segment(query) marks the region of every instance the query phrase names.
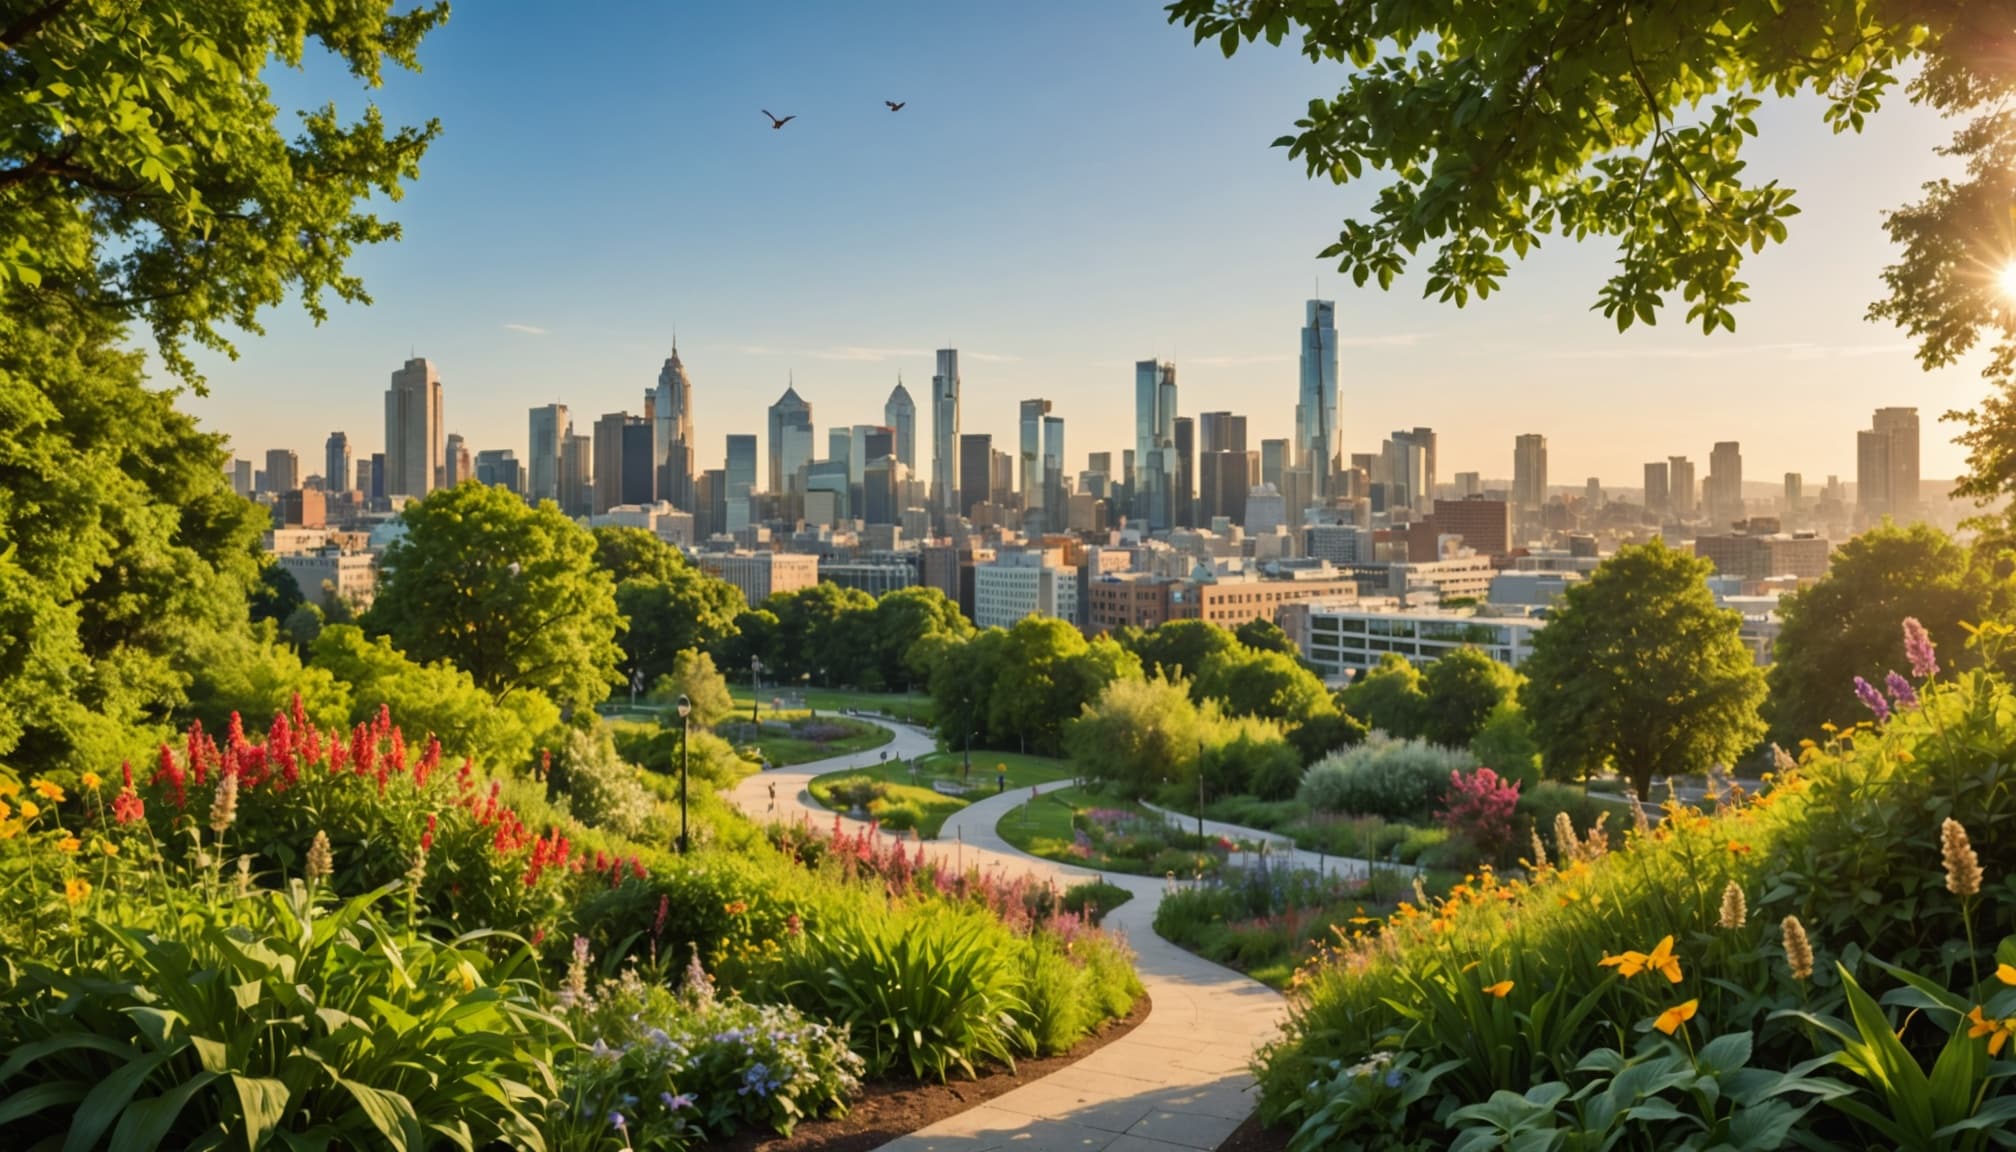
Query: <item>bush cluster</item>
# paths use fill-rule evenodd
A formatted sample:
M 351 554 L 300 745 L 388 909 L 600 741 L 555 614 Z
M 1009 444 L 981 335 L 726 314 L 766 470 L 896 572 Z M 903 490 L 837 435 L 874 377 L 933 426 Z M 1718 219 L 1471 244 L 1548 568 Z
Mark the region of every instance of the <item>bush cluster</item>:
M 1317 812 L 1378 816 L 1392 821 L 1427 822 L 1444 802 L 1451 774 L 1475 767 L 1467 753 L 1436 746 L 1417 739 L 1401 740 L 1376 735 L 1364 743 L 1332 755 L 1312 766 L 1303 778 L 1296 796 Z

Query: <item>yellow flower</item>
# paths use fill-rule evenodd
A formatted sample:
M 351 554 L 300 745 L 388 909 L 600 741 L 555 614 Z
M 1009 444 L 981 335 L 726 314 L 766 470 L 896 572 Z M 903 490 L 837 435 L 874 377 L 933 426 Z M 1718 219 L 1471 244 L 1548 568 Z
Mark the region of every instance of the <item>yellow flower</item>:
M 1614 967 L 1618 969 L 1620 976 L 1627 979 L 1633 977 L 1645 969 L 1646 954 L 1628 950 L 1622 954 L 1613 956 L 1606 953 L 1599 963 L 1602 967 Z
M 81 846 L 81 842 L 76 836 L 66 836 L 58 842 L 59 849 L 66 853 L 75 853 Z
M 0 800 L 0 821 L 4 821 L 11 817 L 13 809 L 7 804 L 5 800 Z
M 81 878 L 72 877 L 65 880 L 63 892 L 66 902 L 73 906 L 79 904 L 90 895 L 92 887 L 88 881 Z
M 1664 1011 L 1654 1020 L 1654 1026 L 1663 1033 L 1670 1036 L 1684 1023 L 1694 1017 L 1698 1008 L 1698 1000 L 1691 999 Z
M 88 790 L 95 791 L 102 785 L 102 778 L 94 772 L 86 771 L 81 778 L 81 785 Z
M 0 798 L 11 798 L 19 794 L 20 788 L 19 784 L 12 780 L 0 779 Z
M 1466 974 L 1479 966 L 1482 961 L 1472 960 L 1464 965 L 1460 970 L 1462 973 Z
M 1504 980 L 1484 987 L 1483 991 L 1493 996 L 1501 999 L 1505 998 L 1514 987 L 1514 982 L 1510 980 Z
M 1907 750 L 1898 749 L 1897 754 L 1898 759 L 1903 763 L 1909 764 L 1915 762 L 1915 757 Z
M 103 854 L 109 857 L 118 855 L 119 850 L 119 846 L 113 842 L 100 840 L 98 845 Z
M 60 803 L 65 799 L 65 795 L 61 787 L 50 781 L 43 779 L 34 782 L 32 787 L 35 792 L 51 803 Z
M 1979 1038 L 1984 1036 L 1988 1038 L 1988 1053 L 1991 1058 L 1999 1054 L 2012 1035 L 2012 1031 L 2008 1021 L 2001 1021 L 1984 1017 L 1982 1007 L 1977 1004 L 1970 1012 L 1966 1018 L 1970 1025 L 1969 1038 Z
M 1996 978 L 2005 984 L 2016 986 L 2016 965 L 2003 963 L 1997 965 Z
M 1673 950 L 1673 937 L 1669 935 L 1661 940 L 1646 960 L 1646 968 L 1661 972 L 1672 983 L 1680 983 L 1683 978 L 1679 961 Z
M 33 821 L 40 813 L 40 808 L 32 801 L 23 800 L 19 809 L 23 821 Z

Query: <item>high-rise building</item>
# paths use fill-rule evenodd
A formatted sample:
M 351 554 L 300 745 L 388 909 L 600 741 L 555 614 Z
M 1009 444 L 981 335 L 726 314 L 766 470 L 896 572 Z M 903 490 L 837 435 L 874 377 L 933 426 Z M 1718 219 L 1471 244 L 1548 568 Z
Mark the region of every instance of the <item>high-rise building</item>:
M 1804 504 L 1803 491 L 1803 477 L 1801 473 L 1789 472 L 1784 473 L 1782 507 L 1783 516 L 1789 519 L 1802 514 Z
M 1586 480 L 1584 499 L 1587 511 L 1593 512 L 1603 507 L 1604 499 L 1600 479 L 1596 477 L 1590 477 Z
M 592 438 L 588 435 L 574 433 L 570 430 L 562 440 L 559 468 L 558 504 L 563 513 L 571 517 L 589 516 L 593 511 L 593 457 Z
M 1643 467 L 1644 506 L 1648 515 L 1662 519 L 1672 510 L 1670 492 L 1669 466 L 1667 462 L 1648 462 Z
M 233 459 L 231 466 L 231 474 L 234 493 L 242 497 L 251 498 L 256 490 L 254 480 L 254 468 L 251 461 L 242 459 Z
M 385 394 L 386 495 L 425 496 L 435 485 L 444 451 L 442 386 L 436 368 L 424 358 L 412 358 L 391 375 L 391 386 Z
M 471 457 L 464 437 L 458 433 L 451 433 L 446 438 L 444 457 L 444 467 L 446 474 L 446 483 L 451 487 L 473 477 Z
M 1067 530 L 1068 525 L 1068 510 L 1064 468 L 1065 450 L 1064 418 L 1057 416 L 1045 416 L 1043 423 L 1043 458 L 1044 530 L 1054 532 Z
M 1394 431 L 1383 445 L 1373 480 L 1385 484 L 1387 509 L 1403 508 L 1425 516 L 1431 509 L 1435 484 L 1435 461 L 1436 435 L 1430 428 Z M 1341 495 L 1343 486 L 1333 471 L 1330 495 Z
M 1228 412 L 1206 412 L 1199 417 L 1198 494 L 1197 523 L 1199 527 L 1209 526 L 1216 517 L 1222 516 L 1243 525 L 1246 497 L 1257 478 L 1253 476 L 1247 448 L 1247 422 L 1245 417 Z
M 565 438 L 571 434 L 572 427 L 568 406 L 555 403 L 529 409 L 529 453 L 527 463 L 526 497 L 535 505 L 544 500 L 559 500 L 560 480 L 560 458 Z
M 1177 464 L 1172 498 L 1175 524 L 1179 527 L 1199 527 L 1198 496 L 1199 492 L 1197 440 L 1195 422 L 1192 418 L 1177 416 L 1174 422 L 1174 442 Z M 1203 524 L 1208 525 L 1208 517 L 1204 517 Z
M 300 473 L 297 453 L 290 449 L 273 449 L 267 451 L 265 471 L 267 490 L 274 493 L 282 493 L 300 488 Z
M 655 498 L 667 500 L 682 511 L 694 512 L 694 472 L 697 449 L 692 411 L 691 383 L 677 351 L 676 338 L 659 373 L 649 412 L 653 425 L 651 450 L 654 464 L 650 466 Z
M 1746 518 L 1744 507 L 1741 451 L 1739 442 L 1717 442 L 1711 452 L 1709 476 L 1704 487 L 1704 501 L 1709 520 L 1719 529 L 1727 529 L 1729 525 Z
M 1041 437 L 1043 417 L 1052 410 L 1052 402 L 1043 399 L 1021 401 L 1019 415 L 1019 432 L 1020 496 L 1024 510 L 1041 510 L 1043 495 Z
M 758 454 L 757 437 L 752 434 L 731 434 L 726 437 L 724 480 L 726 497 L 732 498 L 738 495 L 746 496 L 756 491 L 757 458 Z
M 768 491 L 784 496 L 796 489 L 798 472 L 813 459 L 813 408 L 797 394 L 793 383 L 768 410 Z
M 595 422 L 592 450 L 593 458 L 593 514 L 600 515 L 617 506 L 652 503 L 654 489 L 655 430 L 650 420 L 622 412 L 605 414 Z
M 476 480 L 481 484 L 497 486 L 514 493 L 523 493 L 522 478 L 520 465 L 511 449 L 491 449 L 479 451 L 476 455 L 474 464 Z
M 1152 530 L 1166 530 L 1174 526 L 1174 484 L 1178 470 L 1174 438 L 1174 426 L 1177 392 L 1175 364 L 1149 360 L 1136 363 L 1135 481 L 1133 495 L 1135 514 Z
M 1473 471 L 1457 472 L 1454 477 L 1455 498 L 1460 500 L 1483 495 L 1483 490 L 1480 473 Z
M 993 452 L 991 434 L 962 434 L 957 450 L 957 458 L 961 461 L 962 473 L 957 479 L 956 490 L 959 496 L 958 516 L 970 518 L 975 505 L 990 500 L 992 481 L 991 475 Z
M 1338 349 L 1335 328 L 1334 301 L 1314 299 L 1305 302 L 1305 324 L 1301 332 L 1300 379 L 1295 415 L 1296 445 L 1294 464 L 1308 469 L 1313 477 L 1312 496 L 1319 503 L 1332 494 L 1334 468 L 1340 444 L 1338 389 Z
M 958 486 L 961 476 L 959 449 L 960 401 L 961 384 L 957 349 L 940 349 L 937 353 L 937 371 L 932 382 L 933 450 L 930 499 L 942 522 L 955 518 L 967 504 L 960 499 Z
M 1920 447 L 1918 418 L 1916 408 L 1886 408 L 1875 410 L 1871 429 L 1858 433 L 1857 519 L 1867 527 L 1887 516 L 1906 523 L 1918 513 L 1920 481 Z
M 1537 512 L 1546 505 L 1549 490 L 1546 437 L 1538 434 L 1520 434 L 1515 439 L 1513 502 L 1519 512 Z
M 386 453 L 375 453 L 371 456 L 369 483 L 363 487 L 370 499 L 382 501 L 387 498 L 390 471 Z M 518 488 L 514 486 L 511 491 L 517 492 Z
M 898 382 L 885 403 L 884 412 L 885 424 L 895 431 L 895 456 L 907 470 L 914 472 L 916 468 L 916 404 L 902 383 L 900 373 Z
M 1008 452 L 996 450 L 991 455 L 990 486 L 988 500 L 998 507 L 1007 507 L 1014 493 L 1014 456 Z
M 347 433 L 339 431 L 331 434 L 325 443 L 325 465 L 323 473 L 325 490 L 333 493 L 346 490 L 353 476 L 352 452 Z
M 1283 472 L 1291 466 L 1290 439 L 1263 439 L 1260 444 L 1261 462 L 1261 482 L 1280 488 L 1283 482 Z
M 1696 467 L 1686 456 L 1668 457 L 1669 500 L 1671 512 L 1676 519 L 1686 520 L 1697 513 Z

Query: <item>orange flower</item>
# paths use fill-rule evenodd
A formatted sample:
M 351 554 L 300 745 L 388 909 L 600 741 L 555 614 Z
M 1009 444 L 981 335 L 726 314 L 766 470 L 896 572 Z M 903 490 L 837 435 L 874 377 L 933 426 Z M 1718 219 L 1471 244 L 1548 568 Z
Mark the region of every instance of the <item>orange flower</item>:
M 1501 999 L 1505 998 L 1514 987 L 1514 982 L 1510 980 L 1504 980 L 1484 987 L 1483 991 L 1493 996 Z
M 32 821 L 39 815 L 41 810 L 33 801 L 23 800 L 20 805 L 20 815 L 23 821 Z
M 32 786 L 33 791 L 52 803 L 60 803 L 66 798 L 61 786 L 45 779 L 35 781 Z
M 1661 972 L 1670 982 L 1676 984 L 1682 981 L 1683 977 L 1679 961 L 1673 950 L 1673 937 L 1667 934 L 1646 958 L 1645 968 Z
M 101 841 L 97 844 L 106 857 L 116 856 L 119 850 L 119 846 L 109 841 Z
M 1663 1033 L 1670 1036 L 1684 1023 L 1694 1017 L 1698 1008 L 1698 1000 L 1691 999 L 1663 1011 L 1654 1022 L 1654 1027 Z
M 64 896 L 67 902 L 73 906 L 80 903 L 89 896 L 93 886 L 86 880 L 74 877 L 64 880 Z
M 1750 853 L 1752 849 L 1748 844 L 1736 841 L 1730 841 L 1728 847 L 1732 854 L 1741 855 L 1745 855 Z
M 88 790 L 96 791 L 102 785 L 102 778 L 94 772 L 86 771 L 81 778 L 81 785 Z
M 2003 963 L 1997 965 L 1996 978 L 2005 984 L 2016 986 L 2016 965 Z
M 1643 953 L 1628 950 L 1622 954 L 1613 956 L 1606 953 L 1600 962 L 1600 966 L 1618 968 L 1620 976 L 1629 979 L 1644 970 L 1647 958 Z
M 747 911 L 748 906 L 746 902 L 738 900 L 726 905 L 724 909 L 727 915 L 734 916 L 740 915 Z
M 1984 1017 L 1982 1007 L 1977 1004 L 1969 1013 L 1966 1018 L 1970 1025 L 1969 1038 L 1988 1037 L 1987 1049 L 1990 1057 L 1997 1056 L 2013 1034 L 2008 1022 Z
M 81 842 L 76 836 L 66 836 L 58 842 L 59 849 L 66 853 L 75 853 L 81 846 Z

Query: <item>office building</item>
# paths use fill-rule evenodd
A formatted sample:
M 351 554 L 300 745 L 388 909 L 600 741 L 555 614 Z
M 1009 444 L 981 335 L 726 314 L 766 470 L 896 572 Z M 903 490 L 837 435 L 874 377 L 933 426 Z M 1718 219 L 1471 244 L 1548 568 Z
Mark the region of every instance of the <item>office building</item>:
M 1075 624 L 1078 620 L 1078 583 L 1076 569 L 1064 566 L 1059 550 L 1006 553 L 975 565 L 974 622 L 977 628 L 1008 627 L 1031 615 L 1049 616 Z
M 774 594 L 811 587 L 819 581 L 819 559 L 811 554 L 737 551 L 724 553 L 702 552 L 695 557 L 695 563 L 704 571 L 739 588 L 748 602 L 753 608 Z
M 592 514 L 601 515 L 618 506 L 650 504 L 654 498 L 654 475 L 655 431 L 652 420 L 620 412 L 603 415 L 594 425 L 592 451 L 593 492 Z
M 884 412 L 884 424 L 894 430 L 895 455 L 909 473 L 916 472 L 916 405 L 902 382 L 899 374 L 898 382 L 885 403 Z
M 1519 434 L 1515 439 L 1513 504 L 1520 513 L 1538 513 L 1547 503 L 1549 489 L 1546 439 L 1542 434 Z
M 1174 420 L 1174 442 L 1177 464 L 1173 500 L 1175 526 L 1187 528 L 1199 526 L 1196 423 L 1192 418 L 1179 416 Z M 1209 519 L 1206 515 L 1200 523 L 1208 526 Z
M 473 477 L 472 459 L 464 437 L 460 434 L 452 433 L 447 436 L 444 451 L 444 467 L 447 485 L 451 487 Z
M 1709 475 L 1703 489 L 1703 498 L 1709 521 L 1719 529 L 1746 518 L 1743 494 L 1742 463 L 1739 442 L 1717 442 L 1712 449 Z
M 1514 513 L 1511 505 L 1505 501 L 1488 499 L 1481 496 L 1471 496 L 1456 500 L 1436 500 L 1429 522 L 1436 536 L 1454 535 L 1461 536 L 1465 544 L 1479 554 L 1489 556 L 1504 555 L 1510 553 L 1514 537 Z
M 937 371 L 932 382 L 933 447 L 930 500 L 942 523 L 948 522 L 961 515 L 962 503 L 957 486 L 961 478 L 959 433 L 961 384 L 957 349 L 941 349 L 936 353 Z
M 567 405 L 555 403 L 530 409 L 526 491 L 527 499 L 535 505 L 544 500 L 559 500 L 561 467 L 560 460 L 565 438 L 573 431 Z
M 1021 401 L 1019 412 L 1019 455 L 1020 485 L 1019 492 L 1024 510 L 1041 511 L 1043 495 L 1041 437 L 1043 419 L 1052 409 L 1051 401 L 1043 399 Z
M 797 394 L 793 383 L 768 410 L 768 491 L 782 496 L 794 488 L 799 470 L 811 462 L 814 429 L 812 407 Z
M 859 515 L 868 525 L 892 525 L 898 522 L 902 508 L 900 497 L 902 486 L 908 478 L 908 471 L 894 455 L 885 453 L 871 459 L 864 471 L 863 482 L 857 486 L 860 490 Z
M 1174 526 L 1174 486 L 1177 470 L 1174 436 L 1174 426 L 1177 395 L 1175 365 L 1148 359 L 1136 363 L 1135 456 L 1133 498 L 1135 516 L 1151 530 L 1165 531 Z
M 332 493 L 346 490 L 350 485 L 354 472 L 351 446 L 346 433 L 338 431 L 331 434 L 325 444 L 324 489 Z
M 1044 509 L 1044 526 L 1046 531 L 1062 531 L 1066 529 L 1068 518 L 1067 500 L 1068 494 L 1064 469 L 1065 447 L 1065 430 L 1063 417 L 1045 416 L 1043 422 L 1042 448 Z
M 1288 439 L 1263 439 L 1260 444 L 1260 483 L 1273 485 L 1278 489 L 1283 488 L 1283 474 L 1290 466 L 1291 457 L 1290 450 L 1292 441 Z
M 1919 509 L 1920 470 L 1918 418 L 1916 408 L 1886 408 L 1876 410 L 1869 430 L 1858 433 L 1856 518 L 1863 527 L 1877 525 L 1886 515 L 1904 524 L 1916 517 Z
M 1315 601 L 1348 602 L 1356 599 L 1356 581 L 1326 564 L 1313 564 L 1279 577 L 1246 574 L 1172 579 L 1141 572 L 1109 573 L 1086 581 L 1084 631 L 1092 635 L 1128 626 L 1151 629 L 1176 620 L 1203 620 L 1230 629 L 1254 620 L 1275 621 L 1287 605 Z
M 1648 462 L 1643 467 L 1644 506 L 1648 515 L 1655 519 L 1663 519 L 1671 510 L 1669 479 L 1669 465 L 1665 462 Z
M 293 577 L 305 599 L 327 611 L 341 602 L 355 613 L 367 610 L 374 600 L 377 572 L 375 557 L 366 552 L 345 550 L 342 546 L 332 544 L 306 552 L 276 556 L 276 563 Z
M 386 495 L 423 497 L 433 488 L 440 473 L 444 448 L 442 387 L 436 368 L 424 358 L 412 358 L 391 375 L 391 386 L 385 394 Z
M 1454 477 L 1455 498 L 1460 500 L 1483 495 L 1483 488 L 1479 471 L 1457 472 Z
M 1778 530 L 1778 522 L 1760 518 L 1736 524 L 1732 530 L 1695 536 L 1694 554 L 1710 561 L 1718 574 L 1754 581 L 1788 576 L 1806 582 L 1824 577 L 1831 563 L 1831 543 L 1811 532 L 1787 533 Z
M 1429 503 L 1433 485 L 1427 443 L 1410 432 L 1397 430 L 1382 445 L 1382 451 L 1371 474 L 1374 485 L 1384 484 L 1384 509 L 1390 513 L 1394 510 L 1424 511 L 1433 505 Z
M 297 453 L 290 449 L 273 449 L 266 452 L 264 491 L 277 494 L 300 488 L 299 463 Z
M 748 495 L 757 490 L 757 437 L 752 434 L 731 434 L 726 437 L 724 478 L 727 496 Z
M 691 381 L 678 353 L 675 339 L 660 370 L 647 415 L 652 425 L 648 457 L 651 462 L 644 466 L 655 498 L 668 501 L 680 510 L 691 512 L 695 501 L 694 484 L 697 450 L 692 410 Z
M 327 525 L 326 494 L 321 490 L 296 488 L 279 493 L 273 511 L 275 526 L 285 528 L 321 528 Z
M 590 436 L 569 431 L 563 438 L 559 470 L 559 489 L 558 502 L 563 514 L 573 517 L 587 516 L 593 513 L 593 493 L 592 440 Z
M 1782 514 L 1789 519 L 1802 514 L 1804 505 L 1803 488 L 1803 477 L 1800 473 L 1786 472 L 1783 481 Z
M 962 474 L 957 477 L 956 490 L 959 495 L 959 505 L 955 510 L 957 518 L 971 518 L 973 506 L 991 500 L 993 457 L 992 434 L 962 434 L 957 450 L 957 459 L 961 462 Z
M 846 561 L 820 564 L 818 574 L 821 582 L 834 584 L 839 587 L 861 591 L 878 598 L 890 592 L 917 585 L 917 569 L 914 563 L 882 561 Z
M 1309 471 L 1312 478 L 1311 501 L 1320 503 L 1332 495 L 1334 468 L 1340 449 L 1338 386 L 1338 357 L 1334 301 L 1314 299 L 1305 302 L 1305 324 L 1301 331 L 1298 396 L 1294 416 L 1296 446 L 1293 464 Z
M 1533 641 L 1546 620 L 1521 616 L 1481 616 L 1437 609 L 1383 610 L 1377 608 L 1317 603 L 1284 611 L 1283 627 L 1296 642 L 1303 656 L 1324 679 L 1336 681 L 1374 668 L 1387 653 L 1397 653 L 1418 666 L 1426 665 L 1461 648 L 1476 648 L 1500 663 L 1517 668 L 1531 654 Z
M 251 461 L 243 459 L 232 459 L 229 470 L 234 491 L 239 497 L 251 498 L 256 491 L 254 474 L 255 470 Z
M 478 451 L 475 460 L 475 477 L 479 483 L 501 487 L 515 494 L 522 494 L 524 490 L 520 465 L 512 449 L 491 449 Z
M 1698 508 L 1695 465 L 1685 456 L 1674 456 L 1668 458 L 1669 503 L 1671 513 L 1675 519 L 1684 520 L 1692 518 L 1697 512 Z
M 1208 526 L 1220 515 L 1239 525 L 1245 524 L 1247 495 L 1258 480 L 1256 459 L 1247 451 L 1247 422 L 1245 417 L 1222 411 L 1202 414 L 1199 418 L 1201 450 L 1198 459 L 1199 494 L 1198 499 L 1198 526 Z

